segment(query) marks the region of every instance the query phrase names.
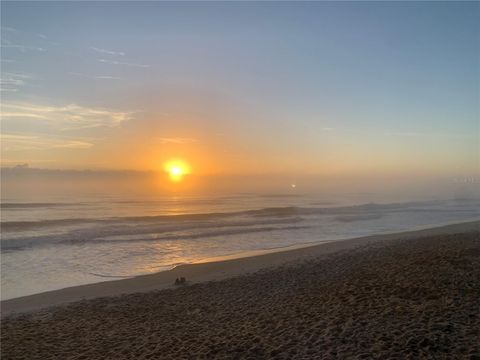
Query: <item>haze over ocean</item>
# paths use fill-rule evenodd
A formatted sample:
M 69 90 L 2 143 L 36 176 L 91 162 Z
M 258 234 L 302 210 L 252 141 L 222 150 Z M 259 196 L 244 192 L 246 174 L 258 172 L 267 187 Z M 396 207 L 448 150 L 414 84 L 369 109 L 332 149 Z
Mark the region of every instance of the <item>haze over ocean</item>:
M 57 196 L 36 203 L 9 198 L 2 201 L 2 299 L 10 298 L 77 285 L 136 276 L 170 269 L 179 264 L 197 262 L 209 258 L 325 241 L 343 239 L 380 233 L 403 231 L 455 222 L 480 219 L 480 201 L 472 199 L 454 199 L 393 202 L 391 197 L 381 199 L 373 194 L 341 194 L 335 195 L 238 193 L 220 196 L 135 197 L 115 195 L 73 197 Z

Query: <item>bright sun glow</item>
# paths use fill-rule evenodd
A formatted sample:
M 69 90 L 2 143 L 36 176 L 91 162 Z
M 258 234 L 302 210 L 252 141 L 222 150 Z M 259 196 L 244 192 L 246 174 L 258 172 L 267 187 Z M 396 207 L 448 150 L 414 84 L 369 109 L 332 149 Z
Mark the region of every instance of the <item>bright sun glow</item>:
M 184 176 L 189 174 L 190 172 L 190 168 L 188 164 L 183 161 L 179 160 L 172 160 L 166 163 L 164 168 L 167 173 L 168 173 L 170 178 L 172 182 L 177 182 L 181 181 Z

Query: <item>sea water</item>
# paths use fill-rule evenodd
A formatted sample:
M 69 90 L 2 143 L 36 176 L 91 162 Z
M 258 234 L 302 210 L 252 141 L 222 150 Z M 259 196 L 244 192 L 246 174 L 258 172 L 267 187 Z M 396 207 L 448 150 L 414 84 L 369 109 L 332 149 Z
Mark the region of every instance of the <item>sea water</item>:
M 480 202 L 476 200 L 435 200 L 408 202 L 377 200 L 368 194 L 351 194 L 326 197 L 306 194 L 257 194 L 243 193 L 224 196 L 194 197 L 138 197 L 116 196 L 68 198 L 53 198 L 43 201 L 33 202 L 12 198 L 3 198 L 1 206 L 1 298 L 6 299 L 78 285 L 131 277 L 170 269 L 180 264 L 199 262 L 207 258 L 333 240 L 337 240 L 379 233 L 394 232 L 469 220 L 478 219 Z

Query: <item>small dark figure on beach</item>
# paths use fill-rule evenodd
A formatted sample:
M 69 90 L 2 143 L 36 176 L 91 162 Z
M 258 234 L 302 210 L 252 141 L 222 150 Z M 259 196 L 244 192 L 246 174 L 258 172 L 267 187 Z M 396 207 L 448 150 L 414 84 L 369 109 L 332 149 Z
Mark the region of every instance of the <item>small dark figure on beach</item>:
M 182 285 L 186 284 L 186 278 L 184 277 L 179 277 L 181 278 L 176 278 L 175 283 L 173 284 L 178 285 Z

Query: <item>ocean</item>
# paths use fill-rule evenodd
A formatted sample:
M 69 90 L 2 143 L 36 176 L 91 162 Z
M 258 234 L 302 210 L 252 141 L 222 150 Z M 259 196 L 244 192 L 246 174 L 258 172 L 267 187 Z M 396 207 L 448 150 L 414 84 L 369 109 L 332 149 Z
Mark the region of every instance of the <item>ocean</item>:
M 448 223 L 479 219 L 480 200 L 434 200 L 403 202 L 376 199 L 372 194 L 352 194 L 329 196 L 302 194 L 262 194 L 243 193 L 224 196 L 194 197 L 179 196 L 169 197 L 85 196 L 74 198 L 50 198 L 44 201 L 33 202 L 12 198 L 1 199 L 1 298 L 6 299 L 78 285 L 131 277 L 170 269 L 180 264 L 199 262 L 206 259 L 305 244 L 428 227 Z

